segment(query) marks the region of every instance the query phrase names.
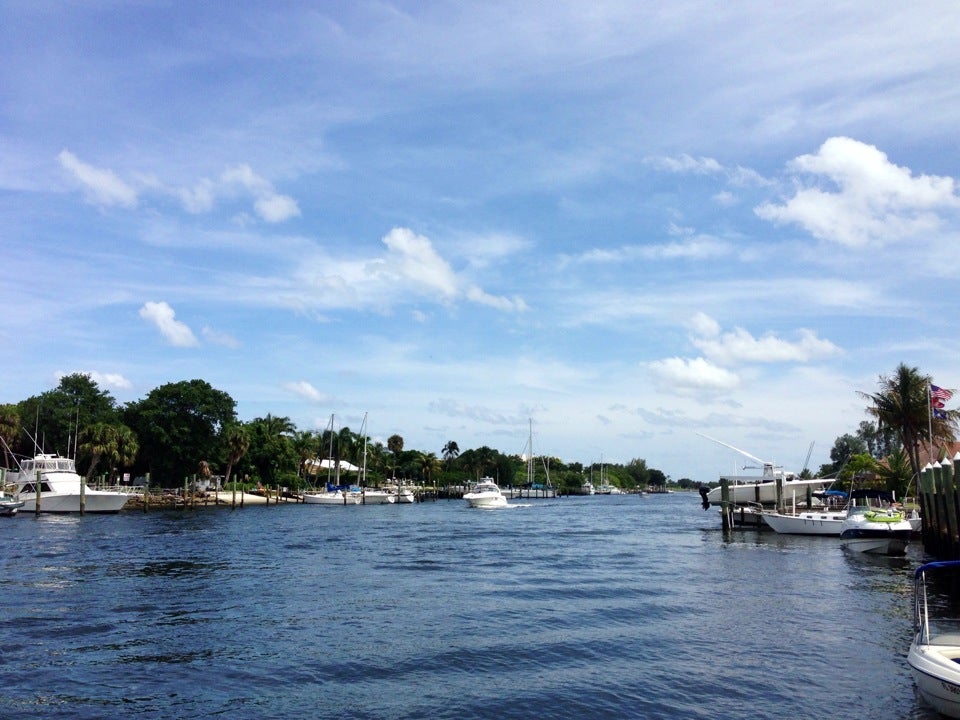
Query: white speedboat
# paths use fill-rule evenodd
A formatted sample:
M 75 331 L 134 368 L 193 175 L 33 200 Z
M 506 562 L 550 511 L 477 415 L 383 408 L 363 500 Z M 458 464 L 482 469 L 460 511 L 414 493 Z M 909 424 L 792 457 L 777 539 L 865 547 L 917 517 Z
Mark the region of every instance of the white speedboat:
M 960 718 L 960 633 L 956 620 L 950 628 L 942 621 L 934 620 L 935 627 L 931 628 L 927 596 L 927 574 L 936 570 L 960 570 L 960 561 L 941 561 L 924 564 L 914 571 L 914 601 L 913 638 L 906 658 L 921 698 L 942 715 L 952 718 Z
M 361 504 L 362 495 L 359 491 L 355 492 L 347 488 L 335 486 L 327 486 L 326 490 L 312 491 L 307 491 L 302 494 L 302 499 L 305 504 L 314 504 L 344 506 L 355 505 Z
M 506 507 L 508 504 L 507 499 L 501 492 L 497 484 L 489 477 L 484 477 L 477 483 L 473 487 L 469 493 L 464 494 L 463 498 L 472 507 L 484 509 Z
M 910 522 L 905 516 L 904 511 L 892 507 L 893 495 L 888 491 L 869 489 L 852 491 L 847 514 L 841 525 L 841 545 L 846 549 L 858 552 L 887 555 L 904 555 L 913 530 Z
M 12 481 L 16 488 L 15 494 L 22 503 L 23 512 L 35 512 L 37 504 L 37 480 L 39 474 L 40 512 L 61 513 L 87 512 L 92 513 L 115 513 L 120 511 L 127 502 L 129 495 L 121 492 L 102 490 L 85 487 L 82 479 L 76 471 L 74 459 L 53 454 L 40 453 L 31 459 L 24 460 Z

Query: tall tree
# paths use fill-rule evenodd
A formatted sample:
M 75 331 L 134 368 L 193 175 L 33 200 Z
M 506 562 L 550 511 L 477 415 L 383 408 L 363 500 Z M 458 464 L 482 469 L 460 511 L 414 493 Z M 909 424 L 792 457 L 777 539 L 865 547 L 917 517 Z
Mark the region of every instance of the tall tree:
M 454 441 L 450 439 L 444 446 L 442 450 L 442 459 L 448 464 L 450 464 L 459 456 L 460 452 L 458 444 Z
M 18 403 L 18 414 L 26 426 L 18 437 L 16 447 L 22 454 L 32 456 L 38 446 L 47 452 L 56 452 L 68 456 L 74 455 L 78 431 L 96 423 L 116 423 L 119 419 L 115 401 L 107 391 L 102 390 L 87 374 L 75 373 L 61 377 L 57 388 L 29 398 Z
M 13 468 L 16 464 L 14 457 L 12 455 L 12 449 L 20 432 L 20 417 L 16 405 L 10 404 L 4 404 L 0 406 L 0 437 L 4 460 L 4 467 Z
M 226 449 L 226 467 L 225 472 L 224 485 L 229 483 L 232 470 L 234 466 L 240 459 L 244 457 L 248 450 L 250 445 L 250 438 L 249 433 L 243 424 L 233 423 L 224 429 L 224 442 Z
M 398 457 L 404 446 L 404 439 L 398 434 L 394 434 L 389 437 L 387 441 L 387 449 L 392 454 L 393 464 L 393 475 L 395 478 Z
M 124 413 L 127 425 L 133 429 L 140 441 L 142 455 L 153 478 L 162 486 L 179 486 L 185 477 L 193 473 L 201 460 L 221 459 L 224 452 L 221 434 L 225 427 L 236 421 L 235 402 L 227 393 L 215 389 L 205 381 L 196 379 L 163 385 L 150 392 L 145 398 L 126 407 Z
M 943 411 L 943 416 L 931 420 L 929 396 L 930 378 L 914 367 L 901 363 L 891 376 L 881 376 L 879 380 L 880 389 L 875 394 L 860 392 L 861 396 L 873 403 L 866 411 L 877 420 L 879 431 L 889 427 L 896 435 L 902 448 L 909 458 L 913 477 L 918 477 L 921 470 L 921 447 L 925 444 L 954 440 L 956 424 L 960 414 L 957 410 Z

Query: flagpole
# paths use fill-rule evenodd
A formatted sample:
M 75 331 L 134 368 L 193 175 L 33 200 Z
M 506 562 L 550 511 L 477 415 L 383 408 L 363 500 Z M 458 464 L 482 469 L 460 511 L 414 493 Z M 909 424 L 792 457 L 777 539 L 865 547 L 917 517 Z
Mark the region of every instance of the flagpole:
M 934 461 L 933 448 L 932 421 L 933 410 L 931 388 L 931 384 L 928 380 L 927 384 L 928 406 L 928 421 L 929 443 L 929 456 L 928 463 L 932 465 Z

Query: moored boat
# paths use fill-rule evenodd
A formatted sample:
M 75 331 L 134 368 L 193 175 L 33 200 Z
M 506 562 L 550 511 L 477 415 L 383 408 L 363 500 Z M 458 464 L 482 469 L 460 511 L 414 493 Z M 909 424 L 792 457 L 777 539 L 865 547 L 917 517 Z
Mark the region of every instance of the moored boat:
M 74 459 L 53 454 L 41 453 L 20 463 L 19 472 L 13 476 L 12 483 L 16 486 L 15 494 L 23 512 L 35 512 L 37 508 L 37 495 L 39 489 L 40 499 L 40 512 L 61 513 L 87 512 L 92 513 L 115 513 L 120 511 L 130 496 L 125 493 L 86 487 L 84 481 L 76 471 Z
M 0 515 L 9 516 L 15 515 L 19 509 L 23 507 L 25 503 L 15 496 L 5 492 L 0 492 Z
M 842 524 L 847 515 L 846 510 L 812 510 L 788 514 L 764 511 L 761 514 L 762 520 L 777 533 L 786 534 L 836 536 L 840 536 Z
M 949 628 L 945 622 L 936 620 L 931 624 L 927 592 L 928 575 L 933 571 L 960 571 L 960 560 L 927 563 L 917 568 L 914 573 L 913 616 L 913 636 L 907 658 L 918 691 L 922 699 L 942 715 L 952 718 L 960 718 L 960 623 L 954 621 Z
M 873 489 L 862 489 L 852 491 L 846 517 L 842 522 L 840 535 L 842 547 L 857 552 L 886 555 L 904 555 L 913 530 L 903 511 L 893 506 L 893 495 L 889 491 Z
M 354 492 L 349 487 L 329 486 L 324 490 L 309 491 L 302 493 L 302 499 L 305 504 L 338 505 L 357 505 L 361 504 L 362 494 L 358 491 Z

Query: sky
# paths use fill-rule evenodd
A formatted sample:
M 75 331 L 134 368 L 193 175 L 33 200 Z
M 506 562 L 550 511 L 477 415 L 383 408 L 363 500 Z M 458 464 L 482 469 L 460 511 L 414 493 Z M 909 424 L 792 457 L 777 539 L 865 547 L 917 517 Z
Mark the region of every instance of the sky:
M 957 319 L 960 272 L 954 259 L 960 227 L 960 2 L 937 2 L 668 2 L 387 1 L 215 3 L 1 0 L 0 10 L 0 342 L 3 346 L 0 403 L 17 402 L 56 387 L 64 373 L 85 372 L 122 405 L 165 384 L 200 378 L 234 398 L 241 421 L 271 415 L 289 417 L 300 430 L 365 426 L 376 441 L 399 433 L 407 448 L 440 454 L 446 442 L 522 454 L 532 427 L 534 452 L 582 463 L 643 460 L 673 478 L 707 482 L 751 462 L 711 437 L 794 471 L 827 463 L 835 440 L 868 419 L 864 397 L 903 362 L 951 389 L 960 385 Z

